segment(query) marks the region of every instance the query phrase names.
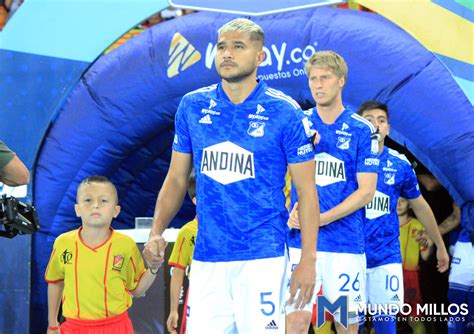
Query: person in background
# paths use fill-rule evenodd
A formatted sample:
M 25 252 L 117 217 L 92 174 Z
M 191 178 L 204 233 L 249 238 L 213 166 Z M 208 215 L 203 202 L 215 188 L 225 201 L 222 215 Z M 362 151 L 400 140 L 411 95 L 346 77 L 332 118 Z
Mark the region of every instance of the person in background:
M 28 184 L 30 180 L 30 176 L 29 172 L 27 168 L 17 155 L 6 146 L 3 141 L 0 140 L 0 181 L 7 185 L 12 186 L 18 186 Z
M 181 228 L 174 245 L 169 259 L 168 260 L 168 265 L 173 268 L 170 285 L 170 312 L 167 321 L 167 328 L 170 333 L 177 333 L 178 329 L 179 313 L 179 303 L 183 286 L 184 278 L 187 274 L 189 280 L 192 260 L 198 228 L 198 219 L 197 215 L 193 220 L 187 223 Z M 188 194 L 194 204 L 196 205 L 196 179 L 193 171 L 189 179 Z M 188 291 L 186 291 L 184 301 L 184 313 L 181 319 L 181 325 L 179 333 L 186 334 L 186 314 Z
M 412 308 L 412 313 L 410 314 L 408 323 L 414 334 L 426 334 L 426 329 L 424 323 L 416 320 L 421 315 L 417 310 L 417 305 L 423 305 L 420 286 L 419 269 L 419 257 L 426 261 L 433 250 L 433 242 L 427 236 L 423 234 L 423 225 L 416 219 L 414 214 L 407 199 L 400 197 L 396 208 L 399 219 L 400 232 L 399 239 L 402 258 L 403 275 L 404 297 L 405 303 L 410 304 Z

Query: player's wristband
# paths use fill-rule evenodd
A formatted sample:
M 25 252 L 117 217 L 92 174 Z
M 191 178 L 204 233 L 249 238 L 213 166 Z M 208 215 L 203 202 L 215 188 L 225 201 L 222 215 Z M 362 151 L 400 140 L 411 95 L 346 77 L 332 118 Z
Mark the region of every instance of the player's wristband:
M 53 326 L 48 326 L 48 330 L 55 331 L 59 330 L 61 328 L 59 326 L 51 327 Z
M 153 275 L 157 275 L 157 274 L 159 270 L 159 266 L 154 273 L 152 269 L 153 268 L 148 268 L 151 274 Z

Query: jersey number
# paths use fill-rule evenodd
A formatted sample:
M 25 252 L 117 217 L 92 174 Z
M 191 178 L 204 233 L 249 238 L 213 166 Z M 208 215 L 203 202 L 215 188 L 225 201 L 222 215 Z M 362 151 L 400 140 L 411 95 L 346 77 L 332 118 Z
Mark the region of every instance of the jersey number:
M 351 291 L 346 287 L 350 282 L 350 276 L 347 274 L 341 274 L 340 276 L 339 274 L 339 279 L 345 279 L 345 281 L 341 288 L 340 287 L 340 291 L 347 292 Z M 355 291 L 359 291 L 360 287 L 360 282 L 358 279 L 359 274 L 358 272 L 353 282 L 352 283 L 352 289 Z
M 390 290 L 389 289 L 394 292 L 399 290 L 399 280 L 397 276 L 393 275 L 389 277 L 390 276 L 386 275 L 386 290 Z
M 275 310 L 275 306 L 274 303 L 268 300 L 265 300 L 266 297 L 270 297 L 272 293 L 273 292 L 263 292 L 261 293 L 260 294 L 261 300 L 260 302 L 263 307 L 261 309 L 262 313 L 266 316 L 270 316 L 274 314 Z M 266 311 L 266 309 L 270 309 L 270 311 Z

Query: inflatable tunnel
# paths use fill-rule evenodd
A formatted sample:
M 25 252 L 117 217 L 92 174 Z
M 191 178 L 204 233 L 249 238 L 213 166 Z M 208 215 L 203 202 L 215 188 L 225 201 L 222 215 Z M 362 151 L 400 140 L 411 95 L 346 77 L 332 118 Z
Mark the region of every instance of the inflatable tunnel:
M 152 216 L 157 195 L 166 174 L 171 154 L 174 113 L 181 97 L 187 92 L 219 81 L 213 63 L 217 29 L 233 16 L 202 12 L 165 22 L 147 30 L 96 61 L 82 78 L 65 102 L 45 137 L 36 165 L 34 195 L 42 227 L 40 233 L 34 236 L 33 249 L 32 309 L 35 316 L 44 316 L 46 308 L 46 285 L 42 279 L 54 239 L 61 233 L 78 227 L 80 223 L 75 216 L 73 207 L 78 183 L 87 176 L 98 174 L 107 176 L 117 185 L 122 211 L 113 226 L 117 228 L 133 228 L 136 216 Z M 318 9 L 254 18 L 266 32 L 265 51 L 266 57 L 258 73 L 269 85 L 292 96 L 304 107 L 312 106 L 312 101 L 303 67 L 305 61 L 316 50 L 335 50 L 346 59 L 349 67 L 348 82 L 343 94 L 345 103 L 356 107 L 365 100 L 376 99 L 388 104 L 391 110 L 391 137 L 414 153 L 440 180 L 460 204 L 474 200 L 474 170 L 466 168 L 474 165 L 474 135 L 473 108 L 450 74 L 436 57 L 401 29 L 376 14 L 329 8 Z M 192 204 L 188 201 L 173 224 L 179 226 L 194 215 Z

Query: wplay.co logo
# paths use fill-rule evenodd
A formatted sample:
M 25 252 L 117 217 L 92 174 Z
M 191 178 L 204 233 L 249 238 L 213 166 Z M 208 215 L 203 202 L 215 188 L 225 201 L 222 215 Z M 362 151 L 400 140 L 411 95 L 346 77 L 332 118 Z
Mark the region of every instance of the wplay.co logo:
M 191 43 L 183 36 L 178 32 L 174 34 L 171 42 L 169 50 L 169 55 L 170 57 L 168 62 L 167 77 L 171 78 L 177 75 L 199 61 L 201 59 L 201 55 Z

